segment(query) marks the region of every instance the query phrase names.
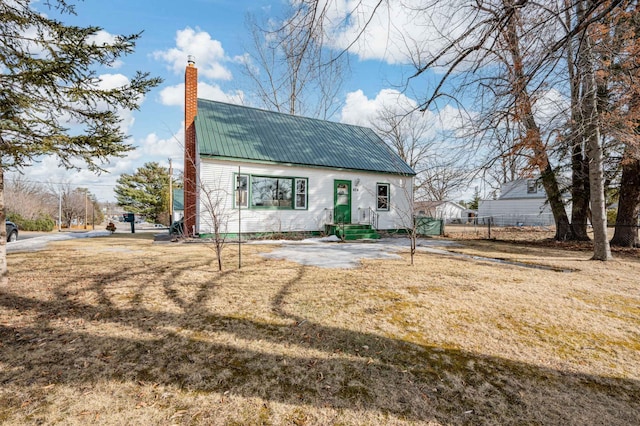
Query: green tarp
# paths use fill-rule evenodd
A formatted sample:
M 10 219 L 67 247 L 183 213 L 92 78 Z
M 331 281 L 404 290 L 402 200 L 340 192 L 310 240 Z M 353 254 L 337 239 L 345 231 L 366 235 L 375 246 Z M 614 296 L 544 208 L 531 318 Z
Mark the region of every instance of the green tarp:
M 433 236 L 439 236 L 444 234 L 444 221 L 441 219 L 435 219 L 430 217 L 420 216 L 415 216 L 416 226 L 416 231 L 418 235 Z

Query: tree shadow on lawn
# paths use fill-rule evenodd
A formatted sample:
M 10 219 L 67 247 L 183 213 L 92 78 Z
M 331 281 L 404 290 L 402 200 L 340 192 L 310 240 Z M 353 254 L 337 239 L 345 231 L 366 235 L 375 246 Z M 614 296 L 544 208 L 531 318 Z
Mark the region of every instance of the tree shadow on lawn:
M 435 421 L 454 424 L 469 423 L 638 424 L 640 420 L 640 385 L 638 381 L 604 377 L 565 371 L 449 348 L 413 344 L 401 340 L 324 325 L 287 313 L 284 302 L 307 269 L 300 266 L 296 277 L 285 284 L 272 300 L 272 310 L 277 316 L 296 321 L 289 325 L 276 324 L 215 313 L 205 307 L 206 300 L 215 296 L 218 278 L 201 286 L 192 299 L 183 299 L 170 287 L 171 279 L 180 273 L 174 268 L 160 271 L 165 283 L 159 287 L 183 312 L 156 311 L 137 306 L 128 308 L 116 307 L 104 291 L 124 278 L 147 273 L 145 269 L 120 269 L 93 278 L 93 290 L 98 291 L 99 304 L 92 305 L 74 300 L 73 294 L 59 290 L 54 300 L 38 300 L 0 289 L 0 305 L 19 314 L 35 314 L 39 316 L 38 326 L 24 327 L 0 325 L 0 365 L 0 386 L 14 388 L 55 384 L 90 385 L 102 380 L 170 385 L 190 391 L 228 393 L 244 397 L 256 397 L 287 404 L 374 411 L 412 421 Z M 88 323 L 93 328 L 115 324 L 135 337 L 97 335 L 85 329 Z M 5 397 L 1 404 L 10 409 L 19 410 L 21 399 Z M 138 287 L 132 301 L 140 300 L 144 287 Z M 252 342 L 253 349 L 240 348 L 238 342 Z M 219 333 L 229 333 L 234 339 L 220 339 Z M 64 328 L 54 325 L 62 320 L 68 323 Z M 289 354 L 297 347 L 301 355 Z M 266 351 L 254 349 L 262 343 Z

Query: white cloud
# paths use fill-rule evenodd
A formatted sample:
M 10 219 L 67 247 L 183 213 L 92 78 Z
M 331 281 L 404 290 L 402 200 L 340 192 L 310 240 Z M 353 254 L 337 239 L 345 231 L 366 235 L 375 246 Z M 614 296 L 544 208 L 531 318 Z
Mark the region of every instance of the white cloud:
M 130 81 L 128 77 L 122 74 L 103 74 L 99 76 L 99 82 L 97 85 L 100 89 L 107 90 L 122 87 L 130 83 Z M 122 120 L 120 124 L 120 128 L 125 134 L 129 132 L 135 121 L 133 111 L 125 109 L 118 109 L 118 114 Z M 98 103 L 98 109 L 105 110 L 112 107 L 105 103 Z M 140 95 L 138 99 L 138 104 L 142 104 L 144 100 L 144 96 Z
M 423 0 L 410 0 L 385 2 L 378 0 L 333 0 L 328 7 L 324 25 L 325 31 L 328 35 L 330 44 L 337 49 L 348 49 L 362 60 L 372 59 L 383 60 L 391 64 L 410 63 L 420 66 L 434 53 L 440 50 L 465 31 L 478 16 L 465 6 L 465 0 L 453 0 L 426 7 Z
M 383 89 L 371 100 L 360 90 L 348 93 L 346 98 L 345 105 L 342 110 L 341 115 L 341 122 L 365 126 L 369 126 L 371 121 L 384 109 L 390 109 L 399 113 L 409 113 L 417 108 L 417 102 L 398 91 L 394 89 Z M 431 115 L 427 111 L 425 115 Z
M 99 30 L 96 34 L 89 37 L 88 42 L 97 46 L 101 46 L 115 43 L 117 38 L 116 36 L 111 34 L 104 30 Z
M 242 91 L 238 90 L 230 92 L 225 92 L 217 85 L 213 85 L 203 82 L 198 82 L 198 97 L 206 99 L 238 104 L 244 104 L 244 94 Z M 161 104 L 169 106 L 184 106 L 184 96 L 185 91 L 183 83 L 177 85 L 165 87 L 160 93 L 160 100 Z
M 387 88 L 379 91 L 375 97 L 370 99 L 360 90 L 354 91 L 347 94 L 345 104 L 341 112 L 340 122 L 368 127 L 370 127 L 377 123 L 382 128 L 386 128 L 389 123 L 380 122 L 380 114 L 384 111 L 391 111 L 399 115 L 412 114 L 411 122 L 417 126 L 421 126 L 428 130 L 423 137 L 433 137 L 444 132 L 458 131 L 466 120 L 460 110 L 448 105 L 435 112 L 428 110 L 423 112 L 418 110 L 418 102 L 397 90 Z
M 217 40 L 212 39 L 207 32 L 187 27 L 176 32 L 176 47 L 163 51 L 155 51 L 152 56 L 158 60 L 162 60 L 168 63 L 168 68 L 177 74 L 182 74 L 187 63 L 187 59 L 189 55 L 193 55 L 200 74 L 204 77 L 209 79 L 224 80 L 232 80 L 232 73 L 224 66 L 224 62 L 234 61 L 226 57 L 222 44 Z
M 151 161 L 157 161 L 160 159 L 164 159 L 171 158 L 175 160 L 182 159 L 184 142 L 184 126 L 182 125 L 178 133 L 166 139 L 162 139 L 155 133 L 148 134 L 139 144 L 138 151 L 144 158 L 157 158 Z

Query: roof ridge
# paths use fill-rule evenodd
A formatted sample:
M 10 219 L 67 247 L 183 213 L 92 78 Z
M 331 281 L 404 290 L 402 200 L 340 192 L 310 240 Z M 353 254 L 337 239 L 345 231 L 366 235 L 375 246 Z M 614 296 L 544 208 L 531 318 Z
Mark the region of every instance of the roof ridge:
M 229 106 L 254 110 L 262 112 L 285 116 L 287 116 L 298 119 L 304 119 L 329 123 L 340 125 L 348 126 L 361 129 L 372 130 L 368 127 L 361 125 L 354 124 L 313 117 L 303 115 L 299 115 L 256 107 L 215 100 L 212 100 L 204 98 L 197 98 L 198 101 L 202 100 L 202 101 L 220 104 Z

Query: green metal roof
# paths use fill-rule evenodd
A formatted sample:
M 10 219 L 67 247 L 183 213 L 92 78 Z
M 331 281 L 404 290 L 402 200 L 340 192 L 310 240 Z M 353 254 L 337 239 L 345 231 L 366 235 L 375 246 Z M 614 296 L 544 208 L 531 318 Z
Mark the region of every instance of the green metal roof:
M 414 171 L 377 136 L 373 130 L 363 127 L 285 114 L 202 99 L 198 99 L 198 111 L 195 123 L 196 134 L 200 155 L 224 158 L 307 166 L 325 167 L 411 175 L 415 175 Z

